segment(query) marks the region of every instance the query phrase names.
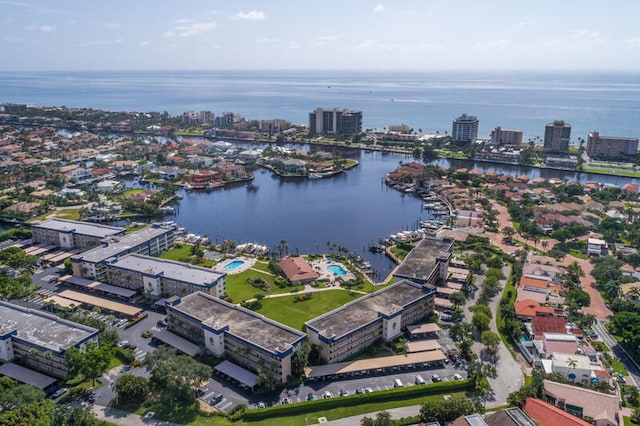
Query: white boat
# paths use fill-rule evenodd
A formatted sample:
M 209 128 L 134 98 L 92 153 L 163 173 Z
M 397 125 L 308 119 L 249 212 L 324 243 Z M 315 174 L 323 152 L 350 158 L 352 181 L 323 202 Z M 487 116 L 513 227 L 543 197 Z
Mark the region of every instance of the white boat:
M 175 211 L 174 207 L 168 206 L 163 206 L 159 208 L 159 211 L 163 213 L 175 213 Z
M 308 178 L 313 179 L 318 179 L 323 178 L 323 175 L 322 175 L 318 173 L 309 173 Z

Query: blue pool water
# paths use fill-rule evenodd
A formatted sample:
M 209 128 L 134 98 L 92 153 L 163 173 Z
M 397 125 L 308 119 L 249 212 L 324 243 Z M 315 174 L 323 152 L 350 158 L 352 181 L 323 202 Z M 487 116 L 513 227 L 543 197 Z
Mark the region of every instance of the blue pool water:
M 338 265 L 329 265 L 328 268 L 334 275 L 339 277 L 347 274 L 347 272 L 342 266 Z
M 224 270 L 232 270 L 236 269 L 245 263 L 244 261 L 240 260 L 235 260 L 230 263 L 224 266 L 223 269 Z

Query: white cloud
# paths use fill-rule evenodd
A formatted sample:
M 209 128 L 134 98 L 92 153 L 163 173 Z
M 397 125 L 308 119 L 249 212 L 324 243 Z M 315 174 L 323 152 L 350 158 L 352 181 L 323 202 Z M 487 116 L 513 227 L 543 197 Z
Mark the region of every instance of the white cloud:
M 639 36 L 624 40 L 624 42 L 626 45 L 633 46 L 635 47 L 640 46 L 640 36 Z
M 482 50 L 486 51 L 491 50 L 499 50 L 508 48 L 512 46 L 512 40 L 502 39 L 500 40 L 493 40 L 478 42 L 475 45 L 478 50 Z
M 385 6 L 383 4 L 379 3 L 380 4 L 377 4 L 373 10 L 374 13 L 381 13 L 385 10 Z
M 534 46 L 541 46 L 544 48 L 559 50 L 582 48 L 589 48 L 601 44 L 605 41 L 599 32 L 583 29 L 573 30 L 573 32 L 566 36 L 557 37 L 553 38 L 547 37 L 542 38 L 539 42 L 534 43 Z
M 290 41 L 287 47 L 290 49 L 299 49 L 301 46 L 297 43 L 294 41 Z
M 262 21 L 266 19 L 266 16 L 264 12 L 255 9 L 250 11 L 245 13 L 246 12 L 241 11 L 234 15 L 229 18 L 235 20 L 243 20 L 258 21 Z
M 116 29 L 120 28 L 120 25 L 116 23 L 105 23 L 104 26 L 104 28 L 109 29 Z
M 149 45 L 153 41 L 149 40 L 143 40 L 138 43 L 138 46 L 143 47 L 145 47 Z
M 4 35 L 3 38 L 6 41 L 10 43 L 19 43 L 24 41 L 24 38 L 22 37 L 13 36 L 9 35 Z
M 217 25 L 215 21 L 203 22 L 199 22 L 188 19 L 179 19 L 173 29 L 167 31 L 162 34 L 163 37 L 172 38 L 176 37 L 180 38 L 189 37 L 200 34 L 209 32 L 215 29 Z
M 122 42 L 126 41 L 122 38 L 118 38 L 120 39 L 106 40 L 98 40 L 81 43 L 79 46 L 81 47 L 102 46 L 124 43 Z
M 322 46 L 326 45 L 330 42 L 335 41 L 341 38 L 342 37 L 341 33 L 336 35 L 330 35 L 322 36 L 318 37 L 318 38 L 315 43 L 316 46 Z
M 352 46 L 352 49 L 357 51 L 370 50 L 382 50 L 398 52 L 439 52 L 445 50 L 444 46 L 437 44 L 423 42 L 415 44 L 395 44 L 383 42 L 376 39 L 370 39 L 359 44 Z
M 55 31 L 56 27 L 51 25 L 37 25 L 33 24 L 26 27 L 27 30 L 31 31 L 35 31 L 46 32 L 44 33 Z
M 270 43 L 277 42 L 277 39 L 274 38 L 264 37 L 256 40 L 257 43 Z

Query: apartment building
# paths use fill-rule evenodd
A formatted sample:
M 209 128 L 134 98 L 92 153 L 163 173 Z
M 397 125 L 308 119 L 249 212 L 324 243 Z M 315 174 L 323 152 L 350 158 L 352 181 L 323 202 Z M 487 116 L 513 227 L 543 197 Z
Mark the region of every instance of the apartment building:
M 401 265 L 397 268 L 393 274 L 395 278 L 406 279 L 421 284 L 435 285 L 438 281 L 445 282 L 448 276 L 448 266 L 453 247 L 453 240 L 449 239 L 445 239 L 425 238 L 407 255 Z
M 595 159 L 618 159 L 627 158 L 635 156 L 638 150 L 638 138 L 615 137 L 609 136 L 602 136 L 597 132 L 592 132 L 588 134 L 586 152 L 589 157 Z
M 27 367 L 53 377 L 65 378 L 68 370 L 65 357 L 66 351 L 72 347 L 83 349 L 89 341 L 98 346 L 98 330 L 84 325 L 61 319 L 54 315 L 37 310 L 32 310 L 5 302 L 0 301 L 0 361 L 6 362 L 15 361 Z
M 217 357 L 223 357 L 242 367 L 259 374 L 262 379 L 277 384 L 285 383 L 292 372 L 292 357 L 306 337 L 304 333 L 271 320 L 250 310 L 231 304 L 207 294 L 198 291 L 167 304 L 167 319 L 170 330 L 204 347 Z
M 176 227 L 159 224 L 152 225 L 127 235 L 106 237 L 102 240 L 100 245 L 83 253 L 71 256 L 73 276 L 103 281 L 105 277 L 106 265 L 127 254 L 134 253 L 152 256 L 168 250 L 173 247 Z
M 388 287 L 360 298 L 341 307 L 320 316 L 305 323 L 307 334 L 311 343 L 319 346 L 321 357 L 329 363 L 335 363 L 341 361 L 373 344 L 378 339 L 389 341 L 399 336 L 406 327 L 416 323 L 425 318 L 434 308 L 435 288 L 423 286 L 406 280 L 402 280 Z
M 331 110 L 326 110 L 322 108 L 318 108 L 309 114 L 309 133 L 313 135 L 317 134 L 322 135 L 354 135 L 362 132 L 362 112 L 353 110 L 335 108 Z
M 501 127 L 497 127 L 491 131 L 491 143 L 497 145 L 521 145 L 523 140 L 523 130 L 512 130 L 502 129 Z
M 475 116 L 470 116 L 465 113 L 453 121 L 451 135 L 453 142 L 463 143 L 476 142 L 478 134 L 479 119 Z
M 105 276 L 108 283 L 112 285 L 142 292 L 146 297 L 154 299 L 172 296 L 182 296 L 199 290 L 214 297 L 224 297 L 226 293 L 226 274 L 213 271 L 212 269 L 200 267 L 178 262 L 133 253 L 124 256 L 112 262 L 107 263 Z
M 32 238 L 35 243 L 40 243 L 51 244 L 63 249 L 71 250 L 76 249 L 83 251 L 99 246 L 104 238 L 123 236 L 125 233 L 125 228 L 102 225 L 88 222 L 58 219 L 49 219 L 41 222 L 35 222 L 31 224 Z
M 569 146 L 571 130 L 571 125 L 561 120 L 556 120 L 545 125 L 544 144 L 543 150 L 546 152 L 555 153 L 569 153 Z

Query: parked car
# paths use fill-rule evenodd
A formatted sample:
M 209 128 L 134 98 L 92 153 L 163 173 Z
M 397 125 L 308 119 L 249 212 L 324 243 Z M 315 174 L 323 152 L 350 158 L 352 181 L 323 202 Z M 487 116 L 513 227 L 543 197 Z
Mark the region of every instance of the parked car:
M 415 384 L 418 385 L 422 385 L 426 383 L 424 379 L 423 379 L 421 375 L 417 375 L 415 378 Z
M 291 404 L 291 400 L 290 399 L 285 397 L 282 401 L 282 405 L 287 405 Z
M 64 387 L 55 391 L 52 395 L 52 399 L 54 399 L 58 398 L 67 392 L 68 390 L 68 389 Z
M 395 388 L 399 388 L 403 387 L 403 383 L 402 382 L 400 379 L 395 379 L 394 382 L 394 386 Z
M 309 393 L 307 397 L 308 402 L 309 401 L 313 401 L 316 400 L 316 396 L 312 393 Z
M 168 325 L 167 321 L 163 320 L 159 320 L 157 323 L 157 326 L 162 327 L 168 327 Z
M 432 376 L 432 380 L 435 384 L 435 382 L 440 382 L 441 380 L 441 378 L 437 375 L 439 374 L 433 374 Z
M 357 395 L 365 393 L 365 390 L 362 388 L 358 388 L 355 390 L 355 394 L 357 394 Z
M 325 391 L 323 394 L 323 399 L 329 399 L 333 397 L 332 393 L 329 391 Z
M 150 411 L 146 413 L 143 418 L 146 419 L 152 419 L 155 415 L 156 413 L 154 411 Z
M 210 399 L 209 404 L 210 405 L 215 405 L 222 401 L 224 397 L 223 394 L 217 394 L 219 395 L 215 395 Z
M 454 380 L 463 380 L 463 378 L 460 374 L 456 373 L 452 376 Z
M 341 388 L 340 392 L 340 396 L 349 396 L 349 392 L 345 390 L 342 390 Z
M 373 392 L 372 388 L 368 387 L 366 388 L 365 389 L 365 393 L 369 393 Z
M 258 402 L 257 407 L 260 408 L 266 408 L 266 404 L 263 402 Z

